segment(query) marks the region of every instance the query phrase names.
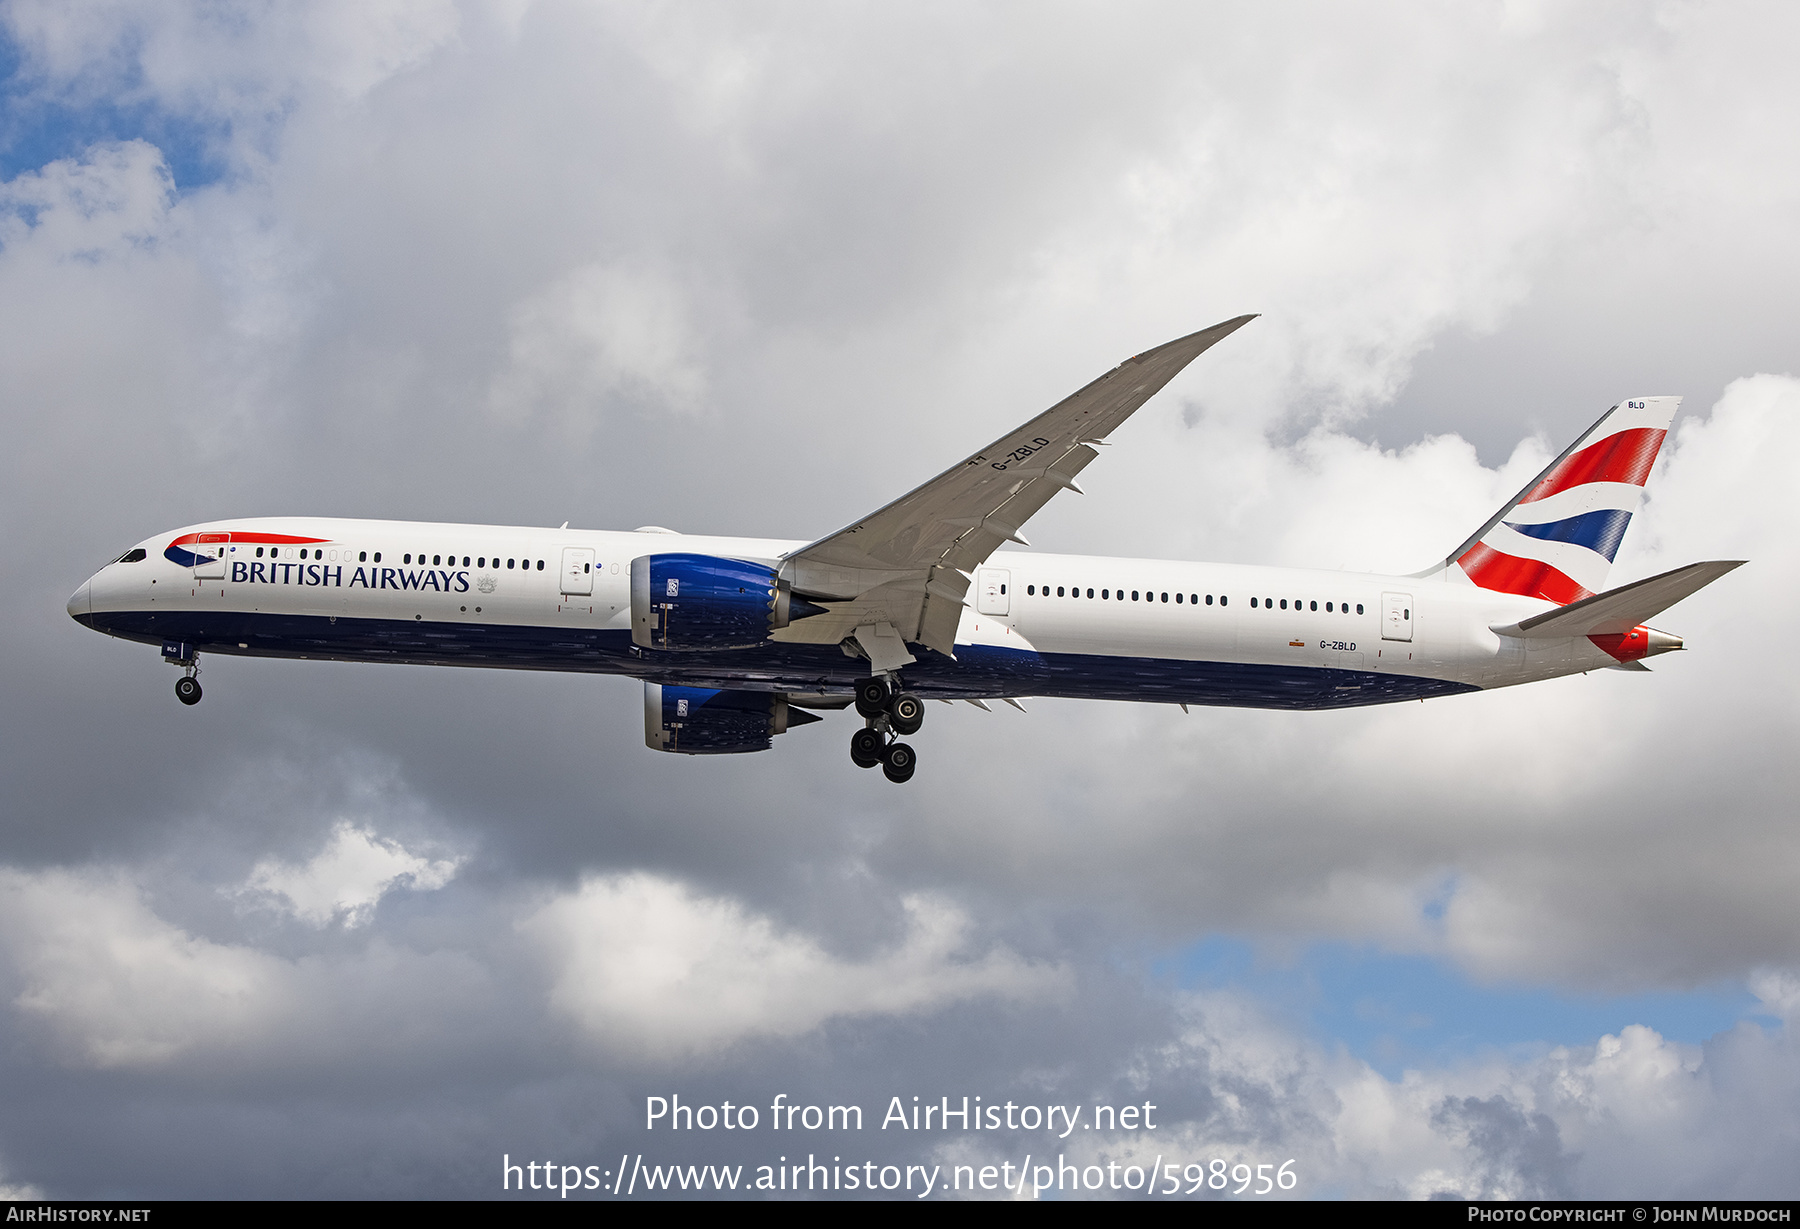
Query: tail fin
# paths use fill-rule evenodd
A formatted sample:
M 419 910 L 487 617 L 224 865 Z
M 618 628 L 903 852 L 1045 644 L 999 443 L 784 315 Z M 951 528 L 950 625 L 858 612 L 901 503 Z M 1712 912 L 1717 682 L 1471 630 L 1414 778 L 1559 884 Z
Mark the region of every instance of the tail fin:
M 1681 400 L 1678 396 L 1631 399 L 1616 405 L 1435 569 L 1447 579 L 1462 579 L 1486 589 L 1541 598 L 1563 606 L 1604 590 L 1606 576 L 1630 520 L 1640 504 L 1645 482 Z

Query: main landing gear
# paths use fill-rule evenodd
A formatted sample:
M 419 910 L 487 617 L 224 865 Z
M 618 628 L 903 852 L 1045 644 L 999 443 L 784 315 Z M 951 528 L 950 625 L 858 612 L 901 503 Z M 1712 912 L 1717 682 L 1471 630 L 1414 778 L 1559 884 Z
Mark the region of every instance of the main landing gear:
M 864 729 L 856 731 L 851 741 L 851 759 L 860 768 L 873 768 L 878 762 L 891 782 L 903 783 L 912 777 L 916 768 L 916 753 L 908 744 L 898 741 L 897 736 L 910 736 L 922 728 L 925 704 L 918 697 L 906 692 L 895 693 L 887 678 L 873 677 L 859 682 L 855 692 L 856 709 L 868 722 Z

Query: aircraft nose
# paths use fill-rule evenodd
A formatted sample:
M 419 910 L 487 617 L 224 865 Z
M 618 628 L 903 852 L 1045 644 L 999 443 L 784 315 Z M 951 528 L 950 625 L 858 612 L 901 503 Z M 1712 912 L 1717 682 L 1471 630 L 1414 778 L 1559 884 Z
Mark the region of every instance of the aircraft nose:
M 86 623 L 91 611 L 91 592 L 92 582 L 91 578 L 81 585 L 68 601 L 67 610 L 70 616 L 79 622 Z

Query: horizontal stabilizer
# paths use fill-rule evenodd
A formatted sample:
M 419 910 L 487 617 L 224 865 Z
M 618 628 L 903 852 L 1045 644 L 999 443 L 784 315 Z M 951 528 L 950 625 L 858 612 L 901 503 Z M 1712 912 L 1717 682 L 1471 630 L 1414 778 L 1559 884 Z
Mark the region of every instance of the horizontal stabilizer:
M 1605 592 L 1513 624 L 1493 628 L 1498 634 L 1527 638 L 1562 638 L 1626 633 L 1745 562 L 1741 561 L 1710 561 L 1693 564 Z

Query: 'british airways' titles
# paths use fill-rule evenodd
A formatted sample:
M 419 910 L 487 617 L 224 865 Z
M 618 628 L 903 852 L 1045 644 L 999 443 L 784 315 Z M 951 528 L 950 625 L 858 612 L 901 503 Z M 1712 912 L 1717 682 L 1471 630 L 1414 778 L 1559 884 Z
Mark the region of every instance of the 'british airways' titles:
M 425 568 L 355 567 L 346 584 L 343 566 L 292 562 L 258 562 L 232 561 L 230 582 L 293 585 L 312 587 L 335 587 L 407 590 L 436 590 L 442 592 L 469 592 L 469 572 Z

